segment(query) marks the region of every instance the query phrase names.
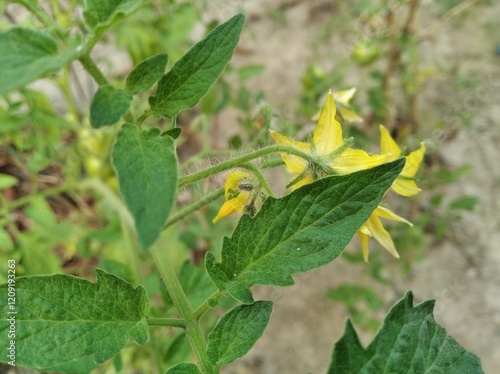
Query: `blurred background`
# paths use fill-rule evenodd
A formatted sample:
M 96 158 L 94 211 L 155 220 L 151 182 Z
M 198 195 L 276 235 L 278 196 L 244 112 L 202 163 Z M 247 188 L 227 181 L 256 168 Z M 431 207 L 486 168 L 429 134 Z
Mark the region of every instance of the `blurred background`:
M 223 373 L 318 373 L 327 371 L 333 343 L 342 337 L 345 319 L 351 317 L 364 345 L 370 342 L 389 307 L 411 289 L 417 302 L 436 298 L 435 319 L 466 349 L 480 356 L 486 373 L 496 373 L 500 364 L 500 193 L 500 68 L 500 3 L 495 1 L 353 0 L 193 1 L 150 1 L 131 16 L 113 26 L 92 54 L 107 77 L 119 86 L 135 64 L 154 54 L 169 53 L 169 67 L 212 28 L 241 11 L 247 16 L 240 42 L 228 69 L 197 107 L 180 115 L 177 121 L 183 132 L 177 142 L 182 174 L 265 144 L 264 125 L 301 141 L 314 129 L 316 116 L 328 90 L 358 89 L 344 109 L 353 110 L 343 118 L 344 136 L 354 136 L 356 146 L 371 152 L 379 152 L 379 124 L 384 124 L 406 153 L 415 150 L 423 141 L 428 149 L 417 179 L 422 192 L 414 198 L 401 200 L 389 195 L 392 209 L 415 224 L 411 227 L 396 223 L 386 225 L 402 258 L 397 261 L 372 240 L 369 264 L 363 262 L 359 241 L 354 240 L 339 259 L 317 270 L 297 275 L 294 287 L 254 287 L 255 298 L 275 302 L 268 329 L 247 356 L 223 368 Z M 150 258 L 136 251 L 135 240 L 117 190 L 116 180 L 110 162 L 110 151 L 117 128 L 94 130 L 88 124 L 89 105 L 97 85 L 76 62 L 63 72 L 36 82 L 21 91 L 0 97 L 0 282 L 5 282 L 8 257 L 18 260 L 18 275 L 64 273 L 93 279 L 96 266 L 103 268 L 135 284 L 144 284 L 153 299 L 152 316 L 165 315 L 170 304 Z M 162 235 L 162 244 L 175 249 L 170 255 L 179 270 L 200 265 L 206 250 L 219 251 L 223 235 L 230 235 L 236 218 L 212 224 L 222 199 L 171 227 Z M 190 356 L 184 334 L 151 329 L 151 343 L 159 352 L 130 343 L 115 359 L 95 372 L 150 373 L 153 366 L 165 368 Z M 44 9 L 76 29 L 82 23 L 78 1 L 40 1 Z M 36 22 L 22 6 L 10 3 L 1 4 L 0 30 L 17 23 L 28 27 Z M 179 193 L 178 208 L 224 183 L 223 174 Z M 265 175 L 279 196 L 290 178 L 285 171 L 274 170 Z M 199 267 L 200 275 L 192 284 L 201 301 L 211 285 Z M 144 109 L 148 100 L 133 100 L 137 113 Z M 221 304 L 228 309 L 234 301 L 223 299 Z M 207 316 L 207 329 L 217 319 Z M 167 126 L 151 118 L 147 124 Z

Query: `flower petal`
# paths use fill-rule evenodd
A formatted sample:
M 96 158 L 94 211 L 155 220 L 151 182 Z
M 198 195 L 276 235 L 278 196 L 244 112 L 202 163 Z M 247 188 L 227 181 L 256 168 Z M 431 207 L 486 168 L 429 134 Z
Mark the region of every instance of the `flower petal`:
M 296 141 L 281 134 L 271 130 L 270 134 L 273 139 L 277 144 L 282 145 L 291 146 L 296 148 L 306 153 L 311 153 L 311 146 L 307 143 Z M 280 155 L 287 166 L 293 173 L 299 174 L 303 172 L 308 166 L 308 162 L 301 157 L 285 153 L 280 153 Z
M 341 124 L 335 119 L 336 109 L 335 102 L 331 90 L 327 95 L 325 104 L 317 125 L 313 133 L 313 144 L 318 154 L 326 155 L 332 152 L 343 144 Z
M 382 125 L 380 125 L 381 139 L 380 141 L 381 151 L 382 154 L 390 153 L 391 155 L 391 159 L 389 160 L 394 160 L 400 157 L 401 153 L 401 150 L 397 144 L 391 136 L 386 128 Z
M 309 174 L 304 177 L 291 186 L 291 189 L 294 190 L 307 184 L 309 184 L 313 182 L 314 180 L 312 175 L 310 174 Z
M 370 236 L 361 231 L 363 230 L 361 229 L 357 231 L 357 232 L 361 245 L 362 248 L 363 258 L 365 262 L 368 262 L 369 252 L 369 240 Z
M 227 200 L 221 207 L 217 215 L 213 220 L 213 223 L 215 223 L 224 218 L 236 212 L 232 206 Z
M 390 235 L 385 229 L 379 219 L 376 213 L 374 211 L 366 223 L 368 225 L 369 229 L 372 234 L 374 239 L 378 241 L 388 252 L 396 258 L 400 257 L 395 248 L 394 244 Z
M 355 149 L 348 148 L 338 156 L 333 159 L 330 165 L 334 170 L 341 174 L 346 174 L 361 170 L 368 169 L 382 164 L 388 161 L 392 156 L 389 154 L 383 154 L 370 156 L 369 154 L 364 151 Z
M 391 187 L 396 193 L 402 196 L 407 196 L 405 197 L 413 196 L 419 193 L 421 190 L 413 180 L 409 179 L 405 179 L 401 177 L 398 177 L 393 183 Z
M 230 191 L 239 191 L 239 185 L 246 180 L 251 180 L 254 176 L 248 172 L 241 170 L 236 170 L 232 171 L 227 175 L 224 187 L 225 191 L 226 198 L 230 200 L 230 196 L 227 195 L 230 194 Z
M 356 87 L 355 89 L 354 87 L 346 90 L 337 91 L 333 92 L 333 96 L 336 102 L 339 103 L 344 106 L 349 106 L 349 103 L 356 91 Z
M 352 110 L 344 108 L 339 108 L 339 112 L 343 119 L 348 123 L 358 123 L 363 122 L 363 118 L 362 118 L 356 113 Z
M 387 208 L 382 206 L 378 206 L 374 211 L 376 215 L 382 218 L 396 221 L 408 224 L 409 226 L 413 226 L 413 224 L 404 218 L 397 215 L 394 212 Z
M 423 159 L 425 151 L 425 144 L 421 142 L 421 147 L 418 149 L 410 153 L 406 158 L 406 163 L 400 175 L 406 177 L 411 178 L 415 176 Z

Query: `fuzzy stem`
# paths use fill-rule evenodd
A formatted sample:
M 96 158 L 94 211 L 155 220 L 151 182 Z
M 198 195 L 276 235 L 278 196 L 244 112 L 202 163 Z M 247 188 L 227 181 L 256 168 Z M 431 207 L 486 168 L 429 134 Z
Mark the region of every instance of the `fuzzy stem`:
M 254 151 L 242 156 L 229 160 L 225 161 L 213 166 L 187 176 L 180 178 L 178 186 L 179 188 L 210 176 L 232 168 L 237 167 L 247 162 L 271 153 L 279 152 L 291 154 L 298 156 L 314 164 L 318 162 L 312 155 L 301 151 L 291 146 L 273 145 Z
M 148 318 L 147 321 L 148 326 L 165 326 L 174 327 L 185 328 L 186 326 L 185 321 L 181 319 L 175 318 Z

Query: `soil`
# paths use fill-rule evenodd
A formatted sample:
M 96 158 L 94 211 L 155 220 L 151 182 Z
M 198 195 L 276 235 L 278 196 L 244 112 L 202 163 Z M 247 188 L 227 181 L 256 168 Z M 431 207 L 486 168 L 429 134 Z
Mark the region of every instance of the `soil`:
M 324 267 L 295 277 L 296 285 L 286 288 L 254 287 L 254 298 L 271 300 L 275 303 L 271 320 L 264 334 L 247 356 L 224 368 L 226 374 L 263 373 L 321 373 L 328 368 L 333 343 L 341 337 L 345 319 L 350 315 L 344 306 L 325 297 L 327 291 L 344 283 L 355 283 L 373 288 L 385 301 L 385 310 L 375 317 L 380 320 L 391 305 L 409 290 L 414 291 L 415 303 L 431 298 L 436 300 L 435 318 L 461 345 L 481 358 L 485 373 L 497 373 L 500 366 L 500 237 L 500 195 L 499 130 L 500 106 L 496 105 L 500 96 L 500 57 L 495 54 L 495 47 L 500 41 L 498 22 L 500 15 L 500 2 L 491 2 L 470 7 L 464 14 L 443 25 L 421 44 L 419 52 L 422 63 L 440 67 L 439 77 L 424 84 L 420 95 L 421 133 L 425 139 L 429 153 L 439 158 L 441 164 L 453 170 L 467 164 L 471 166 L 470 171 L 455 183 L 440 187 L 447 202 L 463 194 L 478 196 L 479 202 L 474 211 L 462 214 L 462 219 L 449 222 L 445 239 L 438 242 L 429 236 L 423 260 L 414 262 L 406 275 L 390 256 L 385 257 L 384 274 L 394 280 L 390 285 L 378 284 L 369 274 L 371 264 L 353 264 L 341 258 Z M 233 61 L 236 65 L 261 64 L 266 67 L 263 73 L 249 82 L 250 87 L 264 92 L 267 101 L 282 113 L 292 113 L 301 91 L 301 78 L 308 66 L 314 62 L 328 71 L 335 63 L 336 54 L 346 56 L 352 49 L 352 38 L 332 33 L 317 47 L 320 33 L 335 14 L 335 2 L 321 1 L 278 1 L 228 2 L 218 1 L 210 9 L 222 21 L 241 9 L 247 14 L 247 22 L 239 46 L 252 53 L 235 55 Z M 424 2 L 418 22 L 423 33 L 439 13 L 435 4 Z M 344 80 L 345 86 L 331 89 L 341 89 L 356 85 L 362 92 L 364 83 L 353 68 L 348 70 Z M 475 84 L 463 90 L 456 90 L 454 85 L 461 77 L 474 80 Z M 356 327 L 362 341 L 366 345 L 373 337 L 373 333 Z M 458 118 L 465 115 L 470 117 L 468 126 L 462 125 Z M 419 197 L 423 203 L 431 196 L 425 190 Z M 359 250 L 358 242 L 352 242 L 350 251 Z M 227 114 L 227 121 L 234 120 L 234 114 Z M 438 129 L 438 124 L 444 124 L 444 130 Z

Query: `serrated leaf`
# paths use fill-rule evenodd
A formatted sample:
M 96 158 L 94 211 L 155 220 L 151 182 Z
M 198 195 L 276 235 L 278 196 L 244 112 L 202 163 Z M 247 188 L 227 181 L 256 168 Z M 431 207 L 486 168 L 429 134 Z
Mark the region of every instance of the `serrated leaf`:
M 231 238 L 224 237 L 222 251 L 222 260 L 219 264 L 209 251 L 206 256 L 206 267 L 211 278 L 221 290 L 227 289 L 230 294 L 244 303 L 253 303 L 253 298 L 249 288 L 256 284 L 285 286 L 293 284 L 292 274 L 307 271 L 321 266 L 335 259 L 343 250 L 361 225 L 366 221 L 404 165 L 404 160 L 400 159 L 374 168 L 346 175 L 328 177 L 302 187 L 280 199 L 268 198 L 256 216 L 243 215 L 233 233 Z
M 125 89 L 133 95 L 147 90 L 163 76 L 168 60 L 168 55 L 164 53 L 149 58 L 143 61 L 136 66 L 135 67 L 126 78 L 126 82 Z
M 93 98 L 90 109 L 90 120 L 92 127 L 97 128 L 114 124 L 119 121 L 122 116 L 128 111 L 132 99 L 131 95 L 123 90 L 114 88 L 110 85 L 103 85 L 98 88 Z
M 16 331 L 16 364 L 44 371 L 58 370 L 81 372 L 93 362 L 99 364 L 109 359 L 119 352 L 131 337 L 142 346 L 148 339 L 148 329 L 146 319 L 148 315 L 149 299 L 142 285 L 136 288 L 119 278 L 98 269 L 96 283 L 68 275 L 30 276 L 17 278 L 15 283 L 16 297 L 15 309 Z M 0 333 L 6 337 L 9 326 L 10 309 L 7 303 L 8 285 L 4 284 L 0 286 L 0 310 L 2 316 L 0 322 Z M 6 352 L 9 342 L 2 338 L 0 345 L 1 350 Z M 6 360 L 6 356 L 2 355 L 0 360 Z
M 167 374 L 201 374 L 200 370 L 199 369 L 196 365 L 192 363 L 183 362 L 175 365 L 170 368 L 166 373 Z
M 173 66 L 171 70 L 160 79 L 156 93 L 149 100 L 151 108 L 155 116 L 173 117 L 181 111 L 193 107 L 206 93 L 219 77 L 234 53 L 244 22 L 244 15 L 238 14 L 215 29 L 201 41 L 194 46 Z
M 219 366 L 225 365 L 246 354 L 262 335 L 268 323 L 272 309 L 272 302 L 268 301 L 258 301 L 249 305 L 241 305 L 231 310 L 222 317 L 208 336 L 207 353 L 207 357 L 212 364 Z
M 125 123 L 118 134 L 112 153 L 113 164 L 117 174 L 121 194 L 134 219 L 136 228 L 142 248 L 146 249 L 154 243 L 163 229 L 174 202 L 177 184 L 177 158 L 174 146 L 174 141 L 170 136 L 161 137 L 159 127 L 141 131 L 138 127 Z
M 434 300 L 427 300 L 413 307 L 413 294 L 409 291 L 402 300 L 395 304 L 385 318 L 381 328 L 372 342 L 366 349 L 362 347 L 352 324 L 349 319 L 346 323 L 344 336 L 335 344 L 332 356 L 332 360 L 328 373 L 334 374 L 383 373 L 398 373 L 413 374 L 428 373 L 455 374 L 459 373 L 468 374 L 483 373 L 479 358 L 463 348 L 447 333 L 445 329 L 436 323 L 433 316 Z
M 35 80 L 48 74 L 59 70 L 77 57 L 79 50 L 75 49 L 71 49 L 63 52 L 59 51 L 55 40 L 51 37 L 41 32 L 21 27 L 14 27 L 0 33 L 0 64 L 2 71 L 0 75 L 0 96 L 10 91 L 18 89 Z
M 123 18 L 133 13 L 141 6 L 145 3 L 145 0 L 108 0 L 104 1 L 100 0 L 85 0 L 85 9 L 83 13 L 85 21 L 90 28 L 95 30 L 98 33 L 111 25 L 120 18 Z

